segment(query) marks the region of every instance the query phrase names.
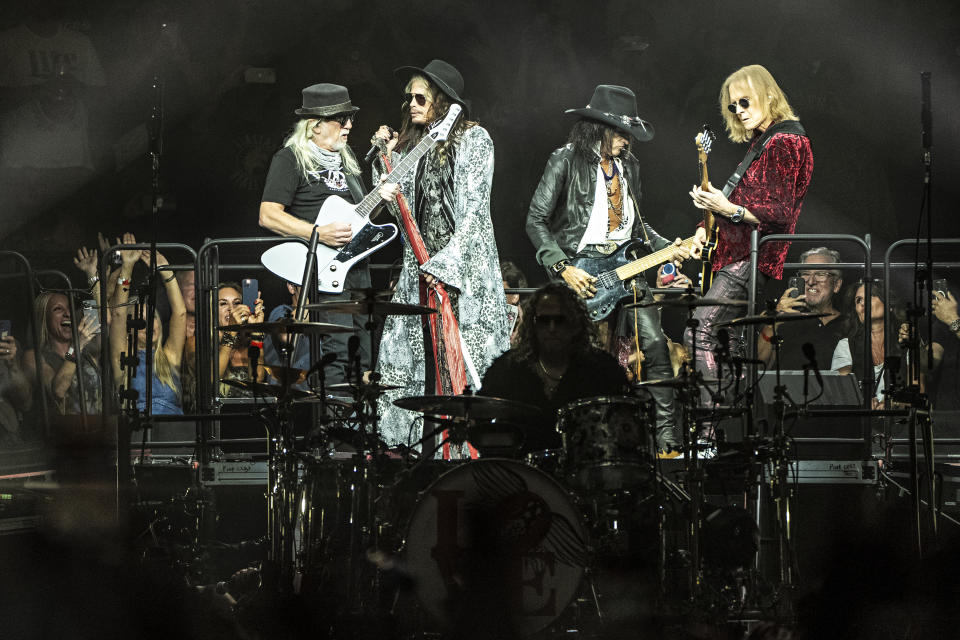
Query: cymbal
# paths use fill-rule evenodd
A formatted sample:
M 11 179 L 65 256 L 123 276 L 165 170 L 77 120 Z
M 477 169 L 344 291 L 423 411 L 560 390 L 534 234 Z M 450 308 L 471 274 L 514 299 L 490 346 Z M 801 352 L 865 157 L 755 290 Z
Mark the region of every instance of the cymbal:
M 292 388 L 277 385 L 247 381 L 227 379 L 222 379 L 221 382 L 230 386 L 251 392 L 255 396 L 285 397 L 288 396 L 297 399 L 313 397 L 312 393 Z
M 292 333 L 301 333 L 315 335 L 326 335 L 338 333 L 349 333 L 355 331 L 354 327 L 330 323 L 308 322 L 297 322 L 285 319 L 272 322 L 238 324 L 228 325 L 223 325 L 218 328 L 228 331 L 260 332 L 273 334 Z
M 398 385 L 390 385 L 375 383 L 365 383 L 358 386 L 354 383 L 350 382 L 329 384 L 325 388 L 329 391 L 347 391 L 353 394 L 359 389 L 365 392 L 378 394 L 383 392 L 400 388 Z
M 625 304 L 623 308 L 646 307 L 650 307 L 654 306 L 663 307 L 670 307 L 687 308 L 709 306 L 747 306 L 749 301 L 726 298 L 703 298 L 693 294 L 685 294 L 672 298 L 666 298 L 660 301 L 650 300 L 634 303 Z
M 437 311 L 425 306 L 374 300 L 350 300 L 348 301 L 335 301 L 315 303 L 306 305 L 306 308 L 314 311 L 358 315 L 428 315 Z
M 823 317 L 829 315 L 828 313 L 797 312 L 793 313 L 781 313 L 769 315 L 760 315 L 746 316 L 734 319 L 727 322 L 717 324 L 718 327 L 730 326 L 735 327 L 739 326 L 760 325 L 771 325 L 777 323 L 796 321 L 810 320 Z
M 268 365 L 262 364 L 261 366 L 267 373 L 270 376 L 281 383 L 281 385 L 295 385 L 303 382 L 306 378 L 307 371 L 302 369 L 285 367 L 277 365 Z
M 493 397 L 469 395 L 428 395 L 426 396 L 411 396 L 395 400 L 393 404 L 402 408 L 422 413 L 431 417 L 442 417 L 459 418 L 483 421 L 495 420 L 516 421 L 536 420 L 542 416 L 542 412 L 538 407 L 524 403 Z
M 643 381 L 635 384 L 635 388 L 683 388 L 689 386 L 694 379 L 679 377 L 669 378 Z M 715 378 L 696 377 L 695 379 L 697 384 L 714 385 L 719 381 Z

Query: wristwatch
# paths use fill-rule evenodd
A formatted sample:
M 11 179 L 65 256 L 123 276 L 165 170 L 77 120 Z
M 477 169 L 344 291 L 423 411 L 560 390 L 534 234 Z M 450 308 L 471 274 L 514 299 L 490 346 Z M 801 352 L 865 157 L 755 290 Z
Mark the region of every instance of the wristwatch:
M 559 261 L 551 266 L 552 271 L 557 275 L 561 275 L 568 265 L 568 261 L 565 259 Z
M 949 324 L 949 328 L 951 332 L 956 333 L 960 330 L 960 318 L 957 318 Z
M 738 206 L 735 212 L 729 218 L 732 223 L 739 223 L 743 221 L 744 215 L 744 206 Z

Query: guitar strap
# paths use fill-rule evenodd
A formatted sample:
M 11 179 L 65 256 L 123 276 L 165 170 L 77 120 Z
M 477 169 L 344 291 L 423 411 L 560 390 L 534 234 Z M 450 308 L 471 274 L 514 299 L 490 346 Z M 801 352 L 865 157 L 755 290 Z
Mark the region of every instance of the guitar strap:
M 729 197 L 751 164 L 763 153 L 773 136 L 778 133 L 788 133 L 800 135 L 806 137 L 805 129 L 799 121 L 793 120 L 785 120 L 769 126 L 756 143 L 752 145 L 742 160 L 728 180 L 722 190 L 725 197 Z

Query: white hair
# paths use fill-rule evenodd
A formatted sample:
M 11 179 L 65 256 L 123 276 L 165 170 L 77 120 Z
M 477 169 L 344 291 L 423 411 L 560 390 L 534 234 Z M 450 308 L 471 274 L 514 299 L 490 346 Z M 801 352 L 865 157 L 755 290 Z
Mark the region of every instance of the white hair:
M 291 148 L 296 158 L 299 167 L 306 178 L 310 172 L 316 172 L 322 169 L 311 148 L 312 128 L 323 120 L 314 118 L 300 120 L 295 124 L 292 132 L 284 142 L 284 146 Z M 361 173 L 360 167 L 349 145 L 344 145 L 340 152 L 343 164 L 343 171 L 348 174 L 357 175 Z

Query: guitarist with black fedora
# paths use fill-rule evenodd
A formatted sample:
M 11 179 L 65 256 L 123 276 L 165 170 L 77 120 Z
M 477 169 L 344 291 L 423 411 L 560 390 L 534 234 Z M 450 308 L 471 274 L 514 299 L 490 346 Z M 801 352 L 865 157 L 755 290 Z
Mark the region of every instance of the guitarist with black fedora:
M 526 225 L 527 233 L 535 247 L 537 260 L 555 278 L 561 279 L 587 301 L 598 294 L 598 276 L 572 263 L 579 258 L 602 259 L 615 253 L 625 244 L 632 241 L 652 252 L 672 247 L 673 243 L 658 234 L 641 216 L 641 185 L 638 160 L 629 152 L 631 141 L 646 142 L 654 137 L 653 127 L 637 115 L 636 95 L 629 88 L 613 85 L 597 85 L 587 107 L 565 111 L 579 117 L 571 129 L 567 143 L 550 156 L 529 208 Z M 667 344 L 657 308 L 637 308 L 634 314 L 620 314 L 619 327 L 607 341 L 607 347 L 625 363 L 625 351 L 630 342 L 626 337 L 636 321 L 638 341 L 648 379 L 670 378 L 673 374 Z M 655 400 L 658 444 L 664 450 L 677 447 L 673 389 L 657 388 L 651 392 Z M 684 259 L 692 254 L 677 238 L 675 250 L 668 253 L 668 259 Z M 649 288 L 643 278 L 634 278 L 631 283 L 640 298 L 650 296 Z M 633 294 L 618 284 L 617 299 Z

